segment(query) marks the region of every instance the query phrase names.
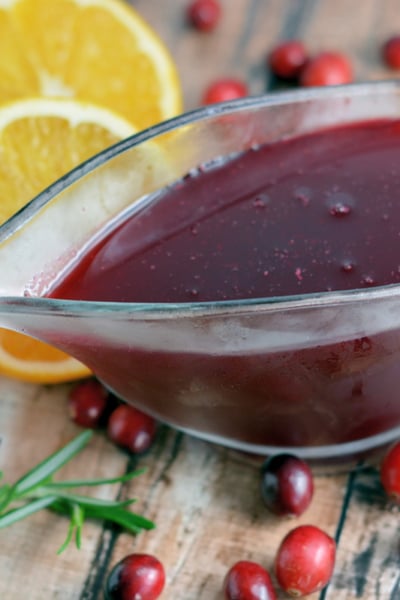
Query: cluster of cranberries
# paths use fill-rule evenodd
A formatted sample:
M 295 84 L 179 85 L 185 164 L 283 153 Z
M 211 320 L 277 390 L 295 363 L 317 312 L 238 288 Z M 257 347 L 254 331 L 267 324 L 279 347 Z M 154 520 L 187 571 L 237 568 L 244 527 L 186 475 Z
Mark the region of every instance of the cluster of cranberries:
M 274 564 L 275 578 L 281 588 L 291 597 L 302 597 L 322 589 L 329 583 L 334 570 L 336 550 L 335 540 L 315 525 L 302 525 L 294 528 L 285 536 L 278 549 Z M 307 509 L 312 499 L 314 490 L 312 471 L 304 461 L 291 454 L 281 454 L 270 457 L 263 466 L 261 481 L 261 491 L 264 502 L 270 511 L 279 516 L 299 516 Z M 259 564 L 248 561 L 239 561 L 230 568 L 224 580 L 224 592 L 226 600 L 277 600 L 271 577 L 267 570 Z M 381 483 L 386 494 L 396 502 L 400 504 L 400 441 L 391 447 L 381 463 L 380 474 Z
M 106 427 L 109 438 L 118 445 L 134 453 L 142 453 L 150 447 L 156 432 L 156 423 L 151 417 L 128 405 L 117 403 L 114 397 L 108 393 L 100 382 L 95 379 L 89 379 L 78 384 L 71 390 L 68 400 L 70 416 L 75 423 L 86 428 Z M 332 575 L 335 558 L 335 541 L 314 525 L 296 527 L 283 540 L 277 554 L 275 564 L 275 575 L 280 587 L 293 596 L 301 596 L 320 589 L 327 584 Z M 274 513 L 281 516 L 299 516 L 307 509 L 312 499 L 314 489 L 312 472 L 305 462 L 290 454 L 280 454 L 269 458 L 262 468 L 261 493 L 266 506 Z M 133 554 L 126 557 L 113 568 L 107 581 L 106 596 L 107 600 L 155 600 L 161 594 L 165 584 L 165 572 L 162 564 L 156 557 L 145 554 Z M 223 583 L 224 596 L 228 600 L 274 600 L 276 596 L 270 575 L 261 565 L 250 561 L 242 560 L 233 565 L 227 574 Z M 393 483 L 393 467 L 391 465 L 387 475 Z M 400 476 L 396 483 L 400 489 Z
M 324 51 L 310 57 L 308 50 L 300 40 L 289 40 L 281 43 L 271 50 L 267 59 L 267 66 L 278 79 L 297 83 L 304 87 L 315 86 L 342 85 L 353 81 L 353 67 L 348 57 L 343 53 L 336 51 Z M 219 23 L 222 15 L 221 6 L 219 0 L 192 0 L 187 7 L 187 20 L 191 26 L 200 31 L 207 32 L 213 31 Z M 205 90 L 202 100 L 202 104 L 210 104 L 234 99 L 247 96 L 249 92 L 247 84 L 243 81 L 235 78 L 225 78 L 214 82 Z M 382 47 L 381 52 L 384 63 L 391 69 L 400 70 L 400 35 L 388 39 Z
M 288 596 L 299 598 L 321 590 L 329 583 L 334 570 L 336 551 L 336 544 L 334 539 L 315 525 L 308 524 L 295 527 L 289 531 L 282 541 L 277 551 L 274 563 L 274 577 L 261 564 L 247 560 L 241 560 L 233 564 L 228 571 L 222 583 L 222 590 L 225 600 L 277 600 L 277 595 L 273 579 Z M 308 507 L 312 499 L 314 490 L 313 477 L 310 467 L 301 459 L 291 454 L 280 454 L 271 457 L 264 463 L 261 473 L 261 495 L 268 509 L 277 515 L 296 517 L 301 515 Z M 107 580 L 105 594 L 106 600 L 156 600 L 161 594 L 165 586 L 166 577 L 163 565 L 156 557 L 146 554 L 130 554 L 114 566 Z M 388 451 L 381 464 L 380 475 L 383 488 L 389 497 L 400 503 L 400 441 Z
M 306 47 L 301 41 L 295 40 L 290 40 L 280 44 L 273 49 L 268 58 L 269 66 L 272 72 L 280 79 L 298 82 L 302 86 L 306 87 L 315 86 L 340 85 L 352 82 L 353 78 L 353 71 L 352 66 L 348 58 L 342 53 L 335 51 L 327 51 L 321 52 L 313 56 L 309 56 Z
M 131 406 L 116 402 L 115 398 L 106 390 L 100 382 L 95 379 L 89 379 L 76 385 L 69 394 L 68 405 L 70 417 L 77 425 L 87 428 L 95 429 L 105 427 L 109 438 L 117 445 L 135 454 L 143 453 L 152 445 L 156 432 L 156 422 L 152 417 Z

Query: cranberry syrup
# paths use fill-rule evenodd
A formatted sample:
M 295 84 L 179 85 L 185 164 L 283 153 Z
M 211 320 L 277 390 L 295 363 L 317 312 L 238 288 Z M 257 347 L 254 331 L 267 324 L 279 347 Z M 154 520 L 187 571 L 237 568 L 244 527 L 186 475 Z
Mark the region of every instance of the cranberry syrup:
M 359 288 L 400 282 L 400 203 L 398 199 L 400 187 L 400 122 L 375 123 L 326 131 L 249 151 L 229 163 L 188 178 L 139 215 L 129 220 L 89 253 L 51 296 L 59 298 L 130 302 L 191 302 L 270 297 Z
M 159 199 L 131 217 L 95 246 L 50 294 L 52 298 L 126 302 L 181 303 L 273 297 L 374 287 L 400 282 L 400 121 L 382 120 L 334 128 L 252 149 L 225 163 L 196 171 L 160 195 Z M 397 364 L 392 361 L 381 381 L 373 369 L 356 373 L 344 366 L 356 358 L 370 365 L 375 351 L 380 354 L 386 341 L 376 336 L 285 353 L 218 356 L 197 352 L 195 345 L 186 353 L 144 351 L 133 344 L 129 350 L 100 348 L 95 369 L 104 380 L 110 379 L 125 397 L 136 398 L 158 415 L 167 414 L 173 423 L 257 444 L 298 445 L 337 443 L 368 436 L 400 423 L 400 405 L 394 392 Z M 204 395 L 214 396 L 209 402 L 191 398 L 193 381 Z M 179 404 L 185 384 L 188 397 Z M 216 401 L 226 393 L 231 401 Z M 88 364 L 92 367 L 88 343 Z M 379 404 L 377 393 L 386 401 Z

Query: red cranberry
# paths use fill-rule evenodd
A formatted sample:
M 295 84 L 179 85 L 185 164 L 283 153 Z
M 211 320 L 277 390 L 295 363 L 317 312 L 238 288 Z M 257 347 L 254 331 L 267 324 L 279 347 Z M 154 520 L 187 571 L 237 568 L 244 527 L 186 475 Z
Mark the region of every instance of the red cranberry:
M 340 53 L 334 52 L 323 52 L 308 61 L 301 73 L 300 78 L 301 85 L 306 86 L 318 86 L 339 85 L 349 83 L 353 80 L 353 76 L 352 67 L 347 57 Z
M 108 421 L 107 431 L 110 439 L 118 445 L 128 450 L 133 453 L 139 453 L 143 452 L 149 448 L 154 439 L 156 431 L 156 424 L 154 419 L 148 415 L 129 405 L 122 404 L 113 411 Z
M 239 80 L 231 78 L 219 80 L 213 83 L 207 88 L 203 97 L 202 104 L 210 104 L 227 101 L 246 96 L 248 95 L 248 89 L 246 84 Z
M 131 554 L 126 557 L 113 568 L 107 580 L 105 594 L 107 600 L 156 600 L 162 592 L 165 584 L 165 571 L 161 562 L 153 556 L 145 554 Z
M 306 49 L 303 43 L 296 40 L 284 42 L 275 47 L 269 55 L 269 64 L 271 69 L 274 74 L 283 79 L 294 79 L 298 77 L 308 58 Z
M 380 471 L 380 476 L 382 485 L 386 493 L 395 501 L 400 503 L 400 442 L 397 442 L 388 450 L 382 461 Z
M 314 525 L 302 525 L 289 532 L 283 540 L 278 550 L 275 562 L 275 571 L 278 582 L 284 591 L 293 597 L 300 597 L 320 590 L 327 585 L 332 576 L 335 562 L 336 546 L 335 541 L 323 531 Z
M 220 3 L 216 0 L 195 0 L 189 4 L 187 11 L 187 17 L 190 24 L 197 29 L 201 31 L 212 31 L 217 25 L 221 16 L 221 8 Z
M 398 70 L 400 69 L 400 34 L 387 40 L 383 46 L 382 51 L 383 58 L 387 66 L 393 69 Z
M 271 511 L 280 516 L 299 516 L 307 509 L 313 496 L 314 488 L 312 471 L 308 465 L 301 459 L 291 454 L 279 454 L 269 458 L 264 465 L 262 471 L 261 489 L 263 498 L 266 505 Z
M 99 427 L 106 410 L 108 393 L 101 383 L 93 378 L 80 383 L 73 388 L 69 394 L 68 403 L 69 412 L 72 420 L 77 424 L 86 428 L 95 428 Z
M 249 561 L 239 561 L 233 565 L 226 575 L 223 586 L 224 594 L 226 600 L 276 600 L 276 596 L 269 573 L 263 567 L 257 563 Z

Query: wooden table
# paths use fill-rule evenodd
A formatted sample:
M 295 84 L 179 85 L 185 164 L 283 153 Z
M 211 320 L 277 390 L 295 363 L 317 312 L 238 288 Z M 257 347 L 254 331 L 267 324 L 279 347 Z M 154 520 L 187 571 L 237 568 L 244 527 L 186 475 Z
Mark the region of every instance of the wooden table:
M 133 537 L 93 523 L 86 524 L 82 551 L 72 548 L 59 557 L 54 554 L 65 536 L 66 520 L 48 512 L 43 512 L 0 532 L 0 598 L 6 600 L 94 600 L 102 597 L 102 588 L 106 574 L 115 562 L 131 551 L 151 552 L 158 556 L 166 567 L 168 582 L 163 598 L 178 600 L 217 600 L 220 596 L 221 582 L 229 566 L 239 559 L 257 560 L 270 568 L 277 547 L 285 532 L 298 523 L 316 523 L 339 541 L 334 579 L 327 590 L 310 598 L 330 600 L 370 599 L 395 600 L 400 598 L 399 522 L 397 513 L 387 507 L 375 476 L 356 471 L 337 475 L 319 473 L 316 479 L 316 492 L 311 508 L 297 521 L 276 519 L 267 513 L 260 499 L 258 467 L 229 451 L 168 430 L 163 433 L 150 453 L 138 462 L 148 468 L 147 473 L 132 483 L 112 492 L 139 497 L 136 509 L 157 522 L 157 530 Z M 342 49 L 353 58 L 357 80 L 391 77 L 391 73 L 382 67 L 379 51 L 382 41 L 389 35 L 400 30 L 400 0 L 221 0 L 225 14 L 217 32 L 206 35 L 194 32 L 185 25 L 184 14 L 186 0 L 137 0 L 131 2 L 164 39 L 177 63 L 182 80 L 186 109 L 198 105 L 204 88 L 212 79 L 228 75 L 246 78 L 253 94 L 265 91 L 273 82 L 265 67 L 266 54 L 276 40 L 297 36 L 306 41 L 312 51 L 323 48 Z M 0 469 L 15 477 L 74 436 L 78 430 L 68 419 L 66 408 L 67 386 L 39 387 L 2 378 L 0 382 Z M 99 434 L 85 451 L 83 457 L 65 468 L 63 475 L 77 477 L 120 474 L 135 463 Z M 99 489 L 99 497 L 110 497 L 110 487 Z

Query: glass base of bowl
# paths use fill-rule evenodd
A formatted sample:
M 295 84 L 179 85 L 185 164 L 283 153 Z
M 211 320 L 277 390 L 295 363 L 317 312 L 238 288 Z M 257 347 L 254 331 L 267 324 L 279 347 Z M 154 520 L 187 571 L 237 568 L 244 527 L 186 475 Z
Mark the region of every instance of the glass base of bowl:
M 392 443 L 400 438 L 400 427 L 396 427 L 388 431 L 365 438 L 345 443 L 320 446 L 290 446 L 258 445 L 235 440 L 186 428 L 179 427 L 180 431 L 192 436 L 217 445 L 231 449 L 245 461 L 255 465 L 260 464 L 269 456 L 279 453 L 287 453 L 294 454 L 316 467 L 321 467 L 325 471 L 332 467 L 332 471 L 348 470 L 362 461 L 375 464 L 379 461 L 386 450 Z
M 280 453 L 288 453 L 293 454 L 306 461 L 315 468 L 321 467 L 323 472 L 329 472 L 332 468 L 332 472 L 348 471 L 359 464 L 364 463 L 375 465 L 380 461 L 384 453 L 391 444 L 400 439 L 400 425 L 391 429 L 365 438 L 337 444 L 308 446 L 283 446 L 264 444 L 256 444 L 186 427 L 164 418 L 150 410 L 148 410 L 142 406 L 136 405 L 137 409 L 142 410 L 165 425 L 190 436 L 213 444 L 222 449 L 228 449 L 235 453 L 236 458 L 249 464 L 260 465 L 269 456 Z M 118 394 L 107 383 L 99 379 L 110 392 L 118 398 Z M 124 401 L 135 406 L 134 402 Z

